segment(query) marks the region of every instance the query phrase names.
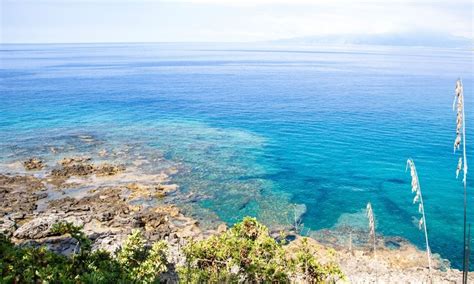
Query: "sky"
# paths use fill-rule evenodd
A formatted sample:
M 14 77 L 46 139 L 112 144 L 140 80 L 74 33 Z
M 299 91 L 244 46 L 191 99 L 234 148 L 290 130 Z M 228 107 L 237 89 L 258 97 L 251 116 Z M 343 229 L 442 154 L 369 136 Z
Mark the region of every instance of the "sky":
M 369 35 L 415 33 L 440 33 L 473 39 L 473 13 L 474 5 L 471 0 L 282 0 L 37 0 L 1 0 L 0 11 L 1 20 L 0 43 L 68 43 L 91 42 L 244 42 L 265 41 L 297 37 L 337 35 Z

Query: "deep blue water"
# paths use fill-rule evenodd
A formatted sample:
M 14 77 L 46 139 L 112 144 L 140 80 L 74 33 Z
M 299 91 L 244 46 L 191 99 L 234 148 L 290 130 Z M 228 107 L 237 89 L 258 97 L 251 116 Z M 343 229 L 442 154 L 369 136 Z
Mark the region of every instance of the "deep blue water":
M 173 178 L 180 186 L 182 207 L 198 218 L 219 218 L 231 223 L 247 215 L 256 216 L 268 224 L 287 222 L 290 204 L 306 205 L 303 223 L 312 230 L 335 227 L 348 220 L 355 226 L 367 226 L 361 217 L 368 201 L 372 202 L 377 221 L 377 233 L 389 236 L 402 236 L 424 249 L 423 233 L 414 225 L 413 217 L 419 217 L 416 206 L 411 204 L 410 177 L 405 171 L 406 158 L 413 157 L 417 166 L 425 204 L 432 251 L 450 260 L 458 268 L 462 242 L 462 184 L 454 178 L 457 159 L 452 150 L 455 133 L 455 113 L 451 110 L 455 80 L 462 76 L 465 89 L 468 141 L 474 141 L 473 54 L 470 50 L 378 47 L 314 47 L 219 44 L 93 44 L 87 45 L 1 45 L 0 94 L 0 162 L 7 164 L 34 155 L 48 159 L 48 147 L 70 145 L 72 137 L 83 134 L 92 135 L 102 142 L 99 147 L 113 148 L 128 143 L 147 156 L 157 152 L 180 166 L 181 171 Z M 468 158 L 474 166 L 472 143 L 468 144 Z M 467 183 L 470 191 L 474 181 L 471 174 Z M 468 203 L 474 203 L 472 193 Z M 474 220 L 472 209 L 468 217 Z

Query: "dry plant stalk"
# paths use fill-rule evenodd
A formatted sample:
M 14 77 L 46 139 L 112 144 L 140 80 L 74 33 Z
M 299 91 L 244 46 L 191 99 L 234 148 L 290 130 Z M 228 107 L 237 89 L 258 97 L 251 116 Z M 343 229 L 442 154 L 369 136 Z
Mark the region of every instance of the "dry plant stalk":
M 367 205 L 366 210 L 367 217 L 369 221 L 369 237 L 373 239 L 373 244 L 374 258 L 376 255 L 376 244 L 375 225 L 375 221 L 373 212 L 372 207 L 370 201 Z
M 457 179 L 461 170 L 463 171 L 463 180 L 462 180 L 464 187 L 464 217 L 463 230 L 464 234 L 463 249 L 463 283 L 467 283 L 467 279 L 469 267 L 470 243 L 470 238 L 466 236 L 467 214 L 467 174 L 468 170 L 466 154 L 466 144 L 465 123 L 464 100 L 463 86 L 461 81 L 459 78 L 456 82 L 455 93 L 455 97 L 453 103 L 453 110 L 456 110 L 457 115 L 456 120 L 456 136 L 454 144 L 454 153 L 456 153 L 456 150 L 460 150 L 461 143 L 463 152 L 461 157 L 459 157 L 458 164 L 456 170 L 456 177 Z
M 415 165 L 412 159 L 407 159 L 407 167 L 406 169 L 410 168 L 410 172 L 412 180 L 411 183 L 411 190 L 415 195 L 413 200 L 413 204 L 418 204 L 418 211 L 422 216 L 418 222 L 418 226 L 420 230 L 424 228 L 427 255 L 430 274 L 430 278 L 432 273 L 431 258 L 431 253 L 429 243 L 426 223 L 426 219 L 424 210 L 424 206 L 421 189 Z
M 349 250 L 352 254 L 352 232 L 349 232 Z
M 456 153 L 456 150 L 460 150 L 461 143 L 463 147 L 463 154 L 459 159 L 456 171 L 456 177 L 458 177 L 460 171 L 463 170 L 463 178 L 462 182 L 466 188 L 468 167 L 467 163 L 466 154 L 466 141 L 465 126 L 465 122 L 464 101 L 463 88 L 461 80 L 457 80 L 456 85 L 455 92 L 455 96 L 453 104 L 453 110 L 456 110 L 457 114 L 456 123 L 456 136 L 454 144 L 454 153 Z
M 302 224 L 302 219 L 300 215 L 298 214 L 297 209 L 297 204 L 293 204 L 293 210 L 290 222 L 292 228 L 296 234 L 302 234 L 304 226 L 303 222 Z

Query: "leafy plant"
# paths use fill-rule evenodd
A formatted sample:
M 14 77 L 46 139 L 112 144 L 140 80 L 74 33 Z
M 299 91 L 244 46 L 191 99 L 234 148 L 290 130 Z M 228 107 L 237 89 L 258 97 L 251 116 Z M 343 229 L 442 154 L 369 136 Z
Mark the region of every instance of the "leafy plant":
M 132 279 L 139 279 L 143 283 L 153 283 L 161 273 L 167 271 L 167 261 L 166 256 L 167 244 L 163 241 L 157 242 L 152 245 L 151 249 L 148 249 L 145 245 L 145 241 L 140 231 L 135 229 L 130 236 L 125 240 L 122 247 L 117 254 L 117 260 L 127 272 Z
M 157 241 L 151 248 L 146 247 L 140 233 L 135 232 L 126 240 L 124 245 L 118 252 L 118 257 L 115 257 L 108 252 L 102 250 L 92 251 L 90 239 L 82 232 L 81 227 L 68 223 L 58 223 L 53 226 L 53 232 L 63 235 L 68 234 L 77 240 L 79 250 L 69 257 L 63 256 L 50 251 L 45 247 L 16 246 L 0 233 L 0 283 L 151 283 L 159 281 L 158 276 L 167 269 L 166 253 L 166 243 Z
M 232 282 L 236 281 L 251 282 L 288 282 L 297 275 L 303 275 L 310 283 L 323 281 L 333 276 L 342 277 L 342 273 L 335 263 L 324 265 L 318 262 L 313 254 L 309 252 L 307 244 L 302 246 L 300 250 L 292 257 L 288 256 L 283 246 L 269 236 L 268 229 L 253 218 L 246 217 L 229 230 L 218 236 L 214 236 L 201 241 L 191 242 L 183 249 L 187 260 L 187 265 L 179 269 L 182 281 L 195 283 L 206 282 Z
M 196 283 L 202 281 L 221 281 L 236 280 L 241 277 L 248 281 L 256 281 L 258 282 L 276 280 L 287 281 L 289 276 L 285 273 L 286 268 L 286 264 L 283 260 L 284 252 L 280 245 L 272 238 L 269 236 L 267 228 L 256 221 L 256 219 L 247 217 L 242 222 L 237 224 L 229 230 L 218 236 L 213 236 L 203 241 L 191 242 L 183 249 L 188 263 L 187 267 L 181 269 L 182 278 Z M 190 275 L 194 276 L 190 279 Z
M 295 274 L 300 274 L 305 282 L 310 283 L 320 283 L 335 282 L 339 279 L 344 279 L 344 275 L 339 266 L 335 262 L 331 261 L 327 263 L 323 264 L 316 259 L 315 254 L 308 242 L 308 238 L 303 238 L 301 244 L 296 252 L 296 257 L 291 259 L 293 266 L 294 264 Z

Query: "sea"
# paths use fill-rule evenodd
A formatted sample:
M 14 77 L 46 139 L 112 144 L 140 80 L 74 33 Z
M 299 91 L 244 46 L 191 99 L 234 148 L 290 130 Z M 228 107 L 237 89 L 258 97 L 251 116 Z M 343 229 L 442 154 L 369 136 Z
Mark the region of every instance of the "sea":
M 32 157 L 39 157 L 47 162 L 58 156 L 79 152 L 94 155 L 102 150 L 118 154 L 124 164 L 133 165 L 150 174 L 171 166 L 178 170 L 170 178 L 180 189 L 163 202 L 175 203 L 206 226 L 224 221 L 230 225 L 247 216 L 254 216 L 272 228 L 292 224 L 295 216 L 304 226 L 306 234 L 348 226 L 363 231 L 368 231 L 365 209 L 369 201 L 375 213 L 377 235 L 402 237 L 423 250 L 426 246 L 423 231 L 418 229 L 419 207 L 413 204 L 410 173 L 406 171 L 407 158 L 412 158 L 416 164 L 424 202 L 431 251 L 450 261 L 453 267 L 462 267 L 463 213 L 463 184 L 455 175 L 460 152 L 453 153 L 457 115 L 452 108 L 456 80 L 460 78 L 464 85 L 468 161 L 474 166 L 474 112 L 473 51 L 469 49 L 447 49 L 423 47 L 359 46 L 342 45 L 308 46 L 256 43 L 116 43 L 112 44 L 0 44 L 0 167 L 2 173 L 13 172 L 11 165 Z M 468 204 L 468 220 L 474 223 L 474 170 L 467 178 Z

